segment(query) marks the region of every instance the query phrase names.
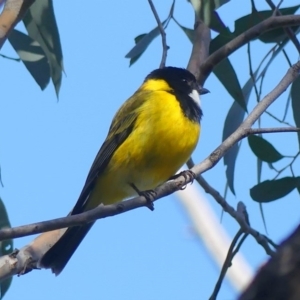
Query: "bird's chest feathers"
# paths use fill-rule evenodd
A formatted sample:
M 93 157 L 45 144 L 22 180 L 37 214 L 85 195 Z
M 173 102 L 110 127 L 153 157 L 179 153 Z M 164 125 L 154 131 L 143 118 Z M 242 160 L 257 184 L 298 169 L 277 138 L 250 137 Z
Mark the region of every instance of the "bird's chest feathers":
M 131 147 L 126 147 L 127 151 L 127 157 L 126 161 L 132 165 L 133 160 L 135 161 L 134 165 L 138 166 L 139 169 L 149 173 L 153 173 L 154 178 L 158 173 L 162 177 L 168 177 L 172 175 L 187 161 L 196 146 L 199 137 L 200 127 L 199 123 L 194 122 L 187 118 L 183 113 L 179 103 L 172 94 L 165 93 L 161 98 L 157 97 L 153 100 L 149 100 L 142 108 L 137 119 L 134 127 L 133 134 L 128 137 L 127 142 L 131 144 Z M 167 178 L 163 178 L 165 181 Z

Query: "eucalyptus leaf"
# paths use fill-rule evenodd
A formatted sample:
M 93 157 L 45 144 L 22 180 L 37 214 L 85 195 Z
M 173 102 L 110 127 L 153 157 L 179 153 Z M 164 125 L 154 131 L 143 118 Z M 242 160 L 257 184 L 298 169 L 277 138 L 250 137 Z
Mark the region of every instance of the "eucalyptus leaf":
M 130 59 L 130 63 L 129 66 L 131 66 L 139 59 L 142 54 L 142 53 Z M 134 42 L 135 40 L 135 44 L 136 44 L 147 34 L 140 34 L 139 36 L 135 37 Z
M 250 147 L 253 152 L 259 159 L 268 163 L 273 163 L 278 161 L 285 157 L 284 156 L 278 152 L 272 144 L 263 138 L 257 135 L 250 135 L 248 138 L 248 142 Z
M 297 127 L 300 128 L 300 77 L 297 77 L 295 81 L 292 84 L 291 91 L 292 107 L 294 120 Z M 297 134 L 298 136 L 299 148 L 300 150 L 300 132 L 298 132 Z
M 234 33 L 236 36 L 241 34 L 252 27 L 263 21 L 267 19 L 273 15 L 273 10 L 266 10 L 264 11 L 254 11 L 250 14 L 247 15 L 240 18 L 235 21 L 235 29 Z M 260 36 L 259 37 L 260 40 L 264 42 L 271 42 L 276 43 L 284 39 L 283 35 L 285 36 L 284 30 L 282 28 L 278 28 L 267 32 Z M 291 7 L 279 9 L 282 15 L 291 15 L 295 13 L 298 9 L 300 5 L 299 5 Z
M 225 57 L 218 65 L 217 64 L 213 70 L 213 72 L 225 88 L 227 91 L 238 104 L 246 111 L 247 111 L 247 109 L 244 97 L 238 78 L 234 69 L 229 59 Z
M 253 200 L 261 203 L 274 201 L 279 199 L 285 196 L 299 186 L 299 177 L 285 177 L 280 179 L 274 180 L 267 180 L 260 183 L 256 185 L 250 189 L 250 194 Z
M 160 35 L 160 31 L 158 26 L 156 26 L 156 27 L 149 32 L 150 33 L 140 35 L 135 38 L 135 39 L 136 45 L 125 55 L 125 59 L 126 58 L 132 59 L 137 57 L 138 56 L 140 57 L 147 48 L 156 37 Z M 164 21 L 162 23 L 163 27 L 169 19 L 169 17 Z M 136 42 L 137 38 L 138 40 L 138 42 Z M 136 58 L 135 62 L 137 60 Z
M 57 96 L 58 96 L 61 84 L 62 79 L 63 65 L 63 58 L 59 34 L 54 13 L 53 5 L 52 0 L 40 0 L 34 2 L 29 9 L 24 18 L 23 21 L 30 37 L 38 42 L 44 51 L 50 65 L 50 72 L 52 81 L 54 85 Z
M 17 53 L 27 69 L 35 80 L 42 90 L 44 90 L 48 84 L 50 79 L 50 69 L 48 61 L 43 50 L 39 44 L 27 35 L 15 29 L 13 29 L 8 37 L 8 39 L 14 49 Z

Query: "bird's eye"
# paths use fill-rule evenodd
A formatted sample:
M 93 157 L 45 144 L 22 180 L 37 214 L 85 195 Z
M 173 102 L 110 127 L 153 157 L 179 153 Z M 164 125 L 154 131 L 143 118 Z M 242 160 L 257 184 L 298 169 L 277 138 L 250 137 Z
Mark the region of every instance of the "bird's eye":
M 183 78 L 182 81 L 183 82 L 187 82 L 187 80 Z

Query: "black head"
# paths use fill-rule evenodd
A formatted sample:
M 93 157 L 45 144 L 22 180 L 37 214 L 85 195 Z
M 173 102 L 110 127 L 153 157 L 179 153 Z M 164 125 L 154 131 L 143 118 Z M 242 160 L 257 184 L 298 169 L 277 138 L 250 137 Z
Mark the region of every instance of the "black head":
M 170 67 L 166 67 L 161 69 L 157 69 L 153 71 L 146 77 L 145 81 L 150 80 L 162 80 L 166 81 L 169 87 L 166 91 L 174 95 L 179 102 L 183 112 L 185 116 L 186 116 L 193 121 L 199 122 L 201 118 L 202 114 L 200 103 L 199 94 L 205 94 L 209 92 L 208 90 L 203 88 L 198 84 L 194 75 L 187 70 L 182 68 Z
M 186 69 L 174 67 L 166 67 L 161 69 L 157 69 L 153 71 L 146 77 L 145 81 L 152 79 L 158 79 L 165 80 L 168 84 L 175 92 L 177 91 L 183 93 L 189 94 L 196 90 L 200 94 L 204 94 L 208 92 L 208 90 L 203 88 L 198 84 L 194 75 Z

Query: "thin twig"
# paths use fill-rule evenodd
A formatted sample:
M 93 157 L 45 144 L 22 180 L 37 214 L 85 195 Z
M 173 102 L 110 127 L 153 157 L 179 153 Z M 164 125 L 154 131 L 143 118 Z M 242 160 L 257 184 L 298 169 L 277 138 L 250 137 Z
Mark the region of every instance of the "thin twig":
M 247 43 L 251 40 L 259 36 L 265 32 L 276 28 L 283 27 L 300 25 L 300 15 L 288 15 L 286 16 L 274 16 L 267 19 L 252 27 L 241 34 L 226 44 L 210 55 L 204 63 L 200 67 L 199 81 L 202 85 L 215 66 L 225 58 Z
M 290 123 L 283 121 L 285 120 L 280 120 L 280 119 L 270 112 L 266 110 L 265 113 L 271 117 L 272 118 L 279 122 L 279 123 L 284 124 L 288 126 L 293 127 Z
M 202 177 L 204 176 L 199 175 L 198 177 L 197 175 L 197 180 L 202 187 L 205 191 L 205 192 L 210 194 L 221 206 L 225 212 L 229 213 L 239 224 L 240 225 L 243 232 L 248 233 L 253 236 L 256 240 L 265 250 L 268 255 L 272 256 L 274 255 L 274 251 L 269 247 L 268 242 L 264 237 L 265 236 L 261 234 L 257 231 L 251 227 L 250 227 L 243 214 L 237 212 L 233 207 L 229 205 L 226 201 L 220 194 L 220 193 L 207 183 L 207 181 Z
M 163 50 L 162 53 L 162 57 L 160 65 L 160 68 L 164 68 L 166 64 L 167 54 L 167 52 L 169 48 L 167 45 L 166 40 L 166 34 L 164 29 L 157 12 L 152 0 L 148 0 L 150 6 L 155 18 L 158 25 L 159 30 L 162 38 L 162 46 Z
M 294 127 L 279 127 L 277 128 L 252 128 L 250 129 L 245 133 L 247 136 L 252 134 L 267 133 L 275 133 L 292 132 L 299 132 L 300 130 L 300 128 Z
M 293 31 L 290 27 L 287 27 L 283 29 L 285 31 L 287 35 L 295 46 L 299 53 L 300 53 L 300 44 Z M 274 10 L 274 14 L 278 16 L 281 16 L 282 14 L 279 9 L 280 4 L 281 6 L 282 1 L 279 2 L 276 8 L 275 4 L 271 1 L 273 0 L 266 0 L 267 4 Z
M 242 229 L 239 229 L 232 241 L 229 248 L 224 262 L 218 279 L 212 294 L 209 299 L 209 300 L 213 300 L 217 299 L 217 296 L 221 287 L 223 281 L 225 277 L 227 271 L 232 264 L 232 260 L 234 256 L 234 248 L 241 236 L 244 234 Z M 243 242 L 245 239 L 244 237 Z
M 3 54 L 0 54 L 0 56 L 6 59 L 13 60 L 14 61 L 19 62 L 22 60 L 19 58 L 15 58 L 7 56 Z
M 249 43 L 248 41 L 247 46 L 248 61 L 250 77 L 252 78 L 254 90 L 256 95 L 257 102 L 261 101 L 260 100 L 260 95 L 257 87 L 256 80 L 253 70 L 252 65 L 251 51 L 250 42 Z

